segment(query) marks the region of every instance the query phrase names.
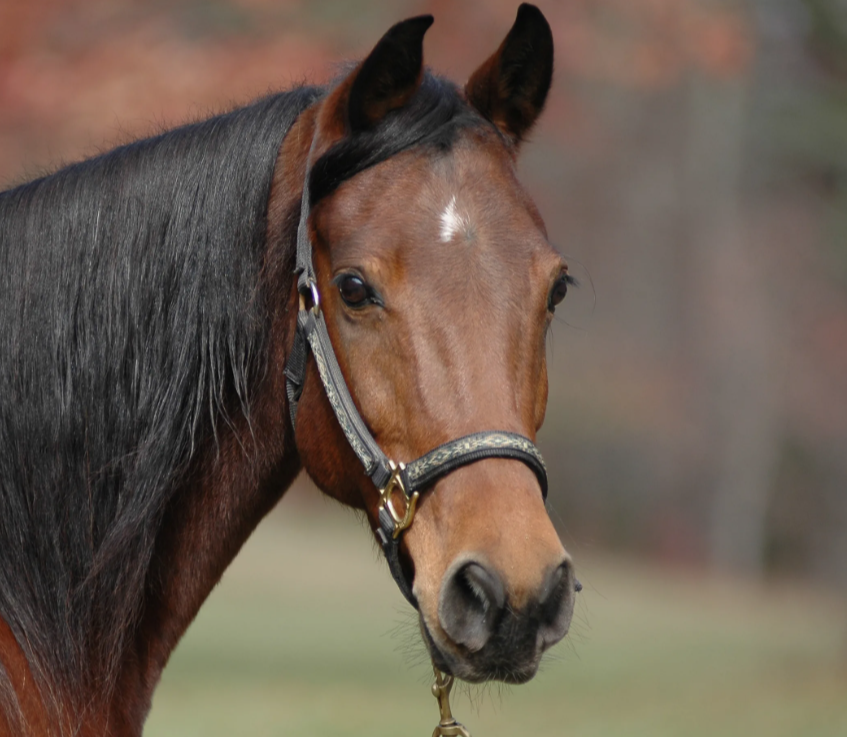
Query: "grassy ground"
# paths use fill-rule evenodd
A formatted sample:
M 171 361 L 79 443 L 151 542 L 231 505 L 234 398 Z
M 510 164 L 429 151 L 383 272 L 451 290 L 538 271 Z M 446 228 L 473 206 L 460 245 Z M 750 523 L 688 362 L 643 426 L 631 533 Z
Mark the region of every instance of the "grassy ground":
M 576 557 L 584 587 L 570 638 L 556 649 L 534 681 L 518 688 L 459 693 L 454 711 L 476 736 L 661 737 L 697 736 L 844 737 L 847 732 L 847 606 L 822 592 L 793 586 L 762 587 L 612 560 Z M 307 735 L 311 737 L 430 735 L 437 720 L 437 707 L 428 690 L 431 675 L 416 636 L 414 620 L 363 530 L 350 514 L 337 510 L 286 509 L 287 503 L 257 531 L 218 587 L 174 655 L 155 698 L 145 733 L 147 737 Z

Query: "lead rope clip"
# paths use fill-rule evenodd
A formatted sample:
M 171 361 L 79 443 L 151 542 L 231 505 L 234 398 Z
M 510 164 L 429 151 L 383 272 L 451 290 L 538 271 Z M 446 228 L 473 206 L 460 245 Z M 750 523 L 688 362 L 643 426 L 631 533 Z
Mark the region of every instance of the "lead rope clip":
M 432 737 L 471 737 L 470 732 L 453 717 L 449 701 L 449 696 L 454 680 L 452 675 L 445 674 L 433 665 L 435 680 L 431 688 L 432 694 L 438 701 L 441 718 L 433 733 Z

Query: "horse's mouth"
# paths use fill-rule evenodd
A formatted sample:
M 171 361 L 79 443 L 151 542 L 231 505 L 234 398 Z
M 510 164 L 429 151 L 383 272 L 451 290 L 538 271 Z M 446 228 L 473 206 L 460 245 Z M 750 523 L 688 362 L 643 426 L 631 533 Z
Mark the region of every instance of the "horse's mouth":
M 490 681 L 500 681 L 514 685 L 520 685 L 532 679 L 538 670 L 542 652 L 534 643 L 520 642 L 502 642 L 505 638 L 498 637 L 481 651 L 473 652 L 461 646 L 452 645 L 453 653 L 438 644 L 421 616 L 420 629 L 434 666 L 443 672 L 470 683 L 482 683 Z

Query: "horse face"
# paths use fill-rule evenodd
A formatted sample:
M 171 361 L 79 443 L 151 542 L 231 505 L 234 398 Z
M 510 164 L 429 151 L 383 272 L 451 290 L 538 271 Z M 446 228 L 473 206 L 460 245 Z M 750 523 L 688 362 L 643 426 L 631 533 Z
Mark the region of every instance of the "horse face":
M 549 81 L 548 73 L 542 95 L 534 86 L 545 70 L 524 70 L 525 81 L 501 100 L 503 68 L 509 68 L 512 81 L 521 77 L 510 63 L 516 30 L 469 81 L 466 97 L 493 125 L 462 126 L 448 146 L 411 148 L 349 178 L 314 207 L 311 225 L 321 303 L 338 360 L 361 415 L 388 457 L 409 462 L 448 440 L 483 430 L 506 430 L 533 438 L 543 421 L 547 396 L 545 335 L 568 268 L 547 242 L 541 217 L 515 177 L 514 154 L 521 137 L 541 108 Z M 413 524 L 404 534 L 401 552 L 419 605 L 422 633 L 438 667 L 468 681 L 499 679 L 518 683 L 533 677 L 543 652 L 566 634 L 572 614 L 575 581 L 569 559 L 547 515 L 537 479 L 529 468 L 517 461 L 490 458 L 455 470 L 423 494 Z M 378 495 L 352 456 L 313 374 L 301 401 L 298 440 L 304 463 L 320 486 L 338 498 L 364 508 L 376 527 Z M 362 100 L 357 100 L 357 74 L 373 73 L 372 58 L 387 56 L 379 47 L 328 100 L 320 114 L 318 133 L 328 140 L 386 113 L 370 109 L 380 98 L 366 88 Z M 539 13 L 522 9 L 515 27 L 538 47 L 550 32 Z M 420 83 L 419 74 L 406 74 L 411 94 L 382 81 L 375 89 L 390 91 L 391 106 L 403 106 Z M 301 426 L 303 415 L 321 418 L 322 435 Z M 394 65 L 389 70 L 396 80 L 404 75 Z

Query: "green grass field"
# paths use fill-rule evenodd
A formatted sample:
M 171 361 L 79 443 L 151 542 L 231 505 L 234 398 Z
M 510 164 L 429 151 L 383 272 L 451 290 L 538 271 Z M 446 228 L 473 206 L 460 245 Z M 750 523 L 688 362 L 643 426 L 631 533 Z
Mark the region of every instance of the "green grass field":
M 847 733 L 847 605 L 819 590 L 791 585 L 761 587 L 695 574 L 594 557 L 586 560 L 573 550 L 584 591 L 580 596 L 570 636 L 549 655 L 536 679 L 524 686 L 459 692 L 453 710 L 476 737 L 552 736 L 585 737 L 695 736 L 844 737 Z M 312 737 L 431 735 L 438 712 L 429 690 L 431 674 L 410 613 L 364 530 L 351 514 L 331 506 L 316 510 L 286 500 L 252 537 L 209 600 L 171 660 L 155 699 L 145 733 L 147 737 L 306 735 Z

